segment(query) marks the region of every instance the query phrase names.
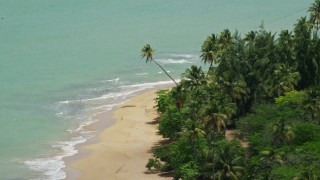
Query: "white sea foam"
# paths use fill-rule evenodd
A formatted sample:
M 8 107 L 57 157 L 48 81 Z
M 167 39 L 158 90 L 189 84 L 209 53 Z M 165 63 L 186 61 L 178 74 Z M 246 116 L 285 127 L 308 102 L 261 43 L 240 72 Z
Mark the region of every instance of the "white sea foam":
M 144 88 L 140 90 L 143 90 L 148 88 L 152 88 L 158 86 L 165 85 L 169 85 L 174 83 L 171 81 L 159 81 L 157 82 L 143 83 L 130 85 L 122 86 L 121 87 L 121 88 L 140 87 Z M 181 80 L 177 79 L 176 81 L 178 82 Z
M 66 130 L 71 133 L 78 132 L 84 129 L 82 128 L 89 125 L 90 125 L 96 122 L 97 122 L 97 120 L 90 117 L 89 118 L 87 121 L 83 122 L 75 129 L 71 130 Z
M 96 115 L 111 110 L 115 106 L 127 102 L 129 97 L 133 96 L 133 94 L 143 90 L 152 88 L 163 85 L 169 85 L 174 83 L 171 81 L 160 81 L 158 82 L 144 83 L 118 86 L 117 88 L 120 89 L 118 92 L 111 92 L 101 96 L 93 98 L 76 100 L 72 100 L 62 101 L 57 104 L 63 104 L 62 108 L 68 108 L 69 104 L 72 106 L 77 103 L 84 104 L 90 106 L 85 108 L 86 113 L 90 113 L 88 118 L 84 122 L 80 122 L 78 127 L 67 131 L 72 134 L 81 135 L 78 137 L 72 138 L 71 140 L 58 142 L 53 145 L 54 148 L 61 150 L 61 153 L 53 157 L 48 157 L 25 161 L 23 162 L 31 169 L 43 173 L 43 177 L 37 178 L 40 179 L 57 180 L 66 178 L 66 173 L 62 170 L 65 166 L 65 161 L 64 163 L 63 158 L 68 156 L 72 156 L 79 151 L 75 148 L 76 145 L 84 142 L 88 139 L 94 136 L 97 133 L 94 131 L 85 130 L 84 127 L 88 125 L 92 124 L 99 121 L 93 117 Z M 73 115 L 70 116 L 62 110 L 58 108 L 57 116 L 60 117 L 64 116 L 68 118 L 75 119 L 80 118 L 76 115 L 74 118 Z
M 87 139 L 81 136 L 73 138 L 69 141 L 62 142 L 58 142 L 52 146 L 55 148 L 59 148 L 62 152 L 62 153 L 53 157 L 44 158 L 40 158 L 33 160 L 24 161 L 25 164 L 31 169 L 35 171 L 42 172 L 43 176 L 36 179 L 58 180 L 67 178 L 66 177 L 66 173 L 62 170 L 65 166 L 65 162 L 63 160 L 64 157 L 72 156 L 78 152 L 78 150 L 76 150 L 74 146 L 81 143 L 85 142 L 88 138 Z
M 104 80 L 103 81 L 104 83 L 109 82 L 117 82 L 121 79 L 119 78 L 114 78 L 116 79 Z
M 162 64 L 184 64 L 188 63 L 188 64 L 192 63 L 191 61 L 184 59 L 158 59 L 157 61 Z
M 67 104 L 71 102 L 67 100 L 65 101 L 61 101 L 57 103 L 61 104 Z
M 181 58 L 192 59 L 199 59 L 199 55 L 189 54 L 170 54 L 169 56 L 177 58 Z
M 91 108 L 91 110 L 102 110 L 103 112 L 108 111 L 110 111 L 115 105 L 119 105 L 117 104 L 106 104 L 108 105 L 103 105 Z
M 144 73 L 138 73 L 134 75 L 140 76 L 144 76 L 148 74 L 147 72 L 142 72 Z
M 60 101 L 59 104 L 66 104 L 73 103 L 84 102 L 93 101 L 102 100 L 112 98 L 114 98 L 112 99 L 127 95 L 128 94 L 133 93 L 131 92 L 120 92 L 118 93 L 114 92 L 110 92 L 112 93 L 108 93 L 108 94 L 93 98 L 91 98 L 76 100 Z

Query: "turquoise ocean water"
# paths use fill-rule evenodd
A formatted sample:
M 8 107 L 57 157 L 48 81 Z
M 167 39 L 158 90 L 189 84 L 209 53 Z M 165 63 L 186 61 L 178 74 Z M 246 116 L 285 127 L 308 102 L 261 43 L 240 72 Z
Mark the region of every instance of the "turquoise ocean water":
M 297 18 L 305 15 L 311 0 L 245 0 L 241 1 L 233 0 L 111 0 L 0 0 L 0 179 L 65 179 L 65 174 L 62 169 L 65 165 L 62 158 L 77 153 L 74 145 L 84 142 L 96 133 L 85 131 L 80 127 L 95 121 L 92 116 L 97 113 L 110 110 L 114 105 L 124 102 L 135 92 L 161 84 L 170 83 L 168 79 L 155 64 L 146 64 L 139 56 L 140 50 L 144 44 L 149 43 L 157 49 L 156 59 L 178 80 L 185 68 L 193 64 L 200 65 L 199 53 L 202 41 L 210 34 L 220 32 L 224 29 L 237 30 L 243 34 L 250 30 L 257 30 L 263 19 L 266 30 L 279 31 L 283 29 L 291 29 Z

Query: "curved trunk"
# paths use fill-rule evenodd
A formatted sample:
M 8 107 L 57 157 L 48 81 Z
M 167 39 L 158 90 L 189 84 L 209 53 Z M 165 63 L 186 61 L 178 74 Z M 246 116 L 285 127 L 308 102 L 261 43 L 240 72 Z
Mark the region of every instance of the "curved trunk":
M 177 82 L 173 79 L 161 65 L 154 60 L 153 60 L 166 74 L 176 85 L 177 86 L 178 86 Z

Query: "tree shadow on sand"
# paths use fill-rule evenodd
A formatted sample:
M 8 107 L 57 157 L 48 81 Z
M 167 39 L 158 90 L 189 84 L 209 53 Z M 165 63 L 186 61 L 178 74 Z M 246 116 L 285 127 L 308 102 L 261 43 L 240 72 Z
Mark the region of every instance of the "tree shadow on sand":
M 155 118 L 151 121 L 150 122 L 146 122 L 146 124 L 154 125 L 159 124 L 160 118 L 161 117 L 156 117 L 158 118 Z
M 172 177 L 173 178 L 174 177 L 174 173 L 172 172 L 160 172 L 156 170 L 147 170 L 143 173 L 148 174 L 158 174 L 158 176 L 166 178 L 165 177 L 166 177 L 169 178 L 167 177 Z

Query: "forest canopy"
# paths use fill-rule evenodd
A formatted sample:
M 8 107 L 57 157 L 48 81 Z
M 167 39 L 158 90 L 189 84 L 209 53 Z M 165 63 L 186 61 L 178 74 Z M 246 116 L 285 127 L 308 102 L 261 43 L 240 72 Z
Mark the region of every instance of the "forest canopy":
M 293 27 L 292 31 L 286 30 L 276 33 L 265 30 L 263 26 L 257 31 L 250 31 L 243 37 L 237 32 L 232 33 L 227 28 L 220 33 L 212 34 L 205 39 L 201 47 L 201 58 L 205 64 L 210 64 L 209 70 L 203 70 L 202 67 L 192 66 L 182 74 L 182 80 L 170 90 L 158 90 L 157 109 L 160 114 L 159 131 L 166 140 L 166 144 L 156 148 L 153 153 L 153 157 L 148 162 L 147 167 L 156 171 L 173 173 L 176 179 L 316 179 L 320 179 L 320 87 L 320 42 L 319 38 L 320 0 L 316 0 L 309 7 L 308 16 L 299 18 Z M 154 56 L 152 51 L 152 61 Z

